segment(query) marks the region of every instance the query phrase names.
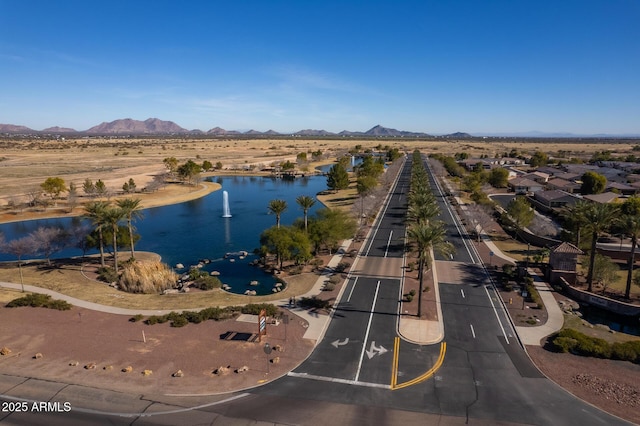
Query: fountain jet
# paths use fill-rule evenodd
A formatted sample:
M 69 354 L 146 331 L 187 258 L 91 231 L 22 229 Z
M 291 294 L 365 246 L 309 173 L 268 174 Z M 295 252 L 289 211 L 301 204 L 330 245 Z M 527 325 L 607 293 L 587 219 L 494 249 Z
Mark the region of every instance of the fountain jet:
M 227 218 L 232 217 L 229 206 L 228 193 L 227 191 L 223 191 L 223 213 L 222 218 Z

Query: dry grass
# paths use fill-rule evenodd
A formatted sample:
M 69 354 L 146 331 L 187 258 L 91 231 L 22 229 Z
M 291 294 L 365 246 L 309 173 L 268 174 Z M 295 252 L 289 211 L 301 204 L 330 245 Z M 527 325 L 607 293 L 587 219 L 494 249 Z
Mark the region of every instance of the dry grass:
M 124 291 L 132 293 L 155 294 L 174 287 L 178 279 L 178 275 L 169 268 L 168 265 L 158 261 L 136 261 L 124 266 L 118 282 L 119 287 Z
M 23 266 L 24 283 L 53 290 L 66 295 L 91 302 L 105 305 L 131 309 L 159 310 L 170 309 L 176 310 L 196 308 L 202 308 L 210 306 L 224 306 L 275 301 L 304 294 L 310 290 L 318 277 L 316 274 L 302 274 L 288 277 L 284 277 L 287 283 L 285 290 L 276 294 L 261 296 L 253 296 L 237 295 L 218 289 L 200 292 L 162 295 L 156 294 L 133 294 L 117 290 L 103 283 L 90 279 L 82 273 L 82 265 L 78 264 L 73 265 L 60 263 L 56 268 L 43 268 L 38 265 L 31 265 Z M 5 266 L 0 269 L 0 281 L 20 283 L 19 270 L 15 267 Z M 3 293 L 10 301 L 17 297 L 22 293 L 3 289 L 0 295 L 4 299 Z M 19 295 L 11 298 L 11 293 Z

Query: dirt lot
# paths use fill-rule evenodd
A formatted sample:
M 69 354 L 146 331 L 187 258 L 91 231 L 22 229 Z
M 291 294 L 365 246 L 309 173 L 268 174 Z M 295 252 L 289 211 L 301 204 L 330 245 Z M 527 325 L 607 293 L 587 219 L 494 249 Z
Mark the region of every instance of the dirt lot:
M 127 316 L 108 314 L 76 308 L 66 311 L 27 307 L 13 308 L 0 307 L 0 347 L 10 348 L 10 355 L 0 356 L 0 371 L 5 374 L 21 375 L 134 393 L 173 394 L 212 394 L 256 386 L 279 377 L 297 366 L 312 350 L 314 342 L 302 338 L 308 324 L 291 313 L 289 324 L 269 325 L 261 343 L 255 342 L 222 340 L 221 336 L 228 332 L 257 334 L 257 321 L 247 322 L 233 320 L 216 322 L 211 320 L 198 324 L 189 324 L 181 328 L 171 328 L 168 323 L 149 325 L 139 322 L 130 322 Z M 269 357 L 263 352 L 264 342 L 282 347 L 282 352 L 274 351 Z M 230 367 L 230 372 L 222 375 L 213 374 L 218 367 Z M 248 371 L 239 374 L 233 371 L 247 365 Z M 178 369 L 183 372 L 184 377 L 171 377 Z M 144 376 L 143 370 L 152 370 L 152 375 Z M 94 362 L 95 369 L 84 368 Z M 42 354 L 42 358 L 33 358 L 38 353 Z M 130 366 L 131 372 L 122 372 Z M 267 362 L 277 357 L 277 362 Z

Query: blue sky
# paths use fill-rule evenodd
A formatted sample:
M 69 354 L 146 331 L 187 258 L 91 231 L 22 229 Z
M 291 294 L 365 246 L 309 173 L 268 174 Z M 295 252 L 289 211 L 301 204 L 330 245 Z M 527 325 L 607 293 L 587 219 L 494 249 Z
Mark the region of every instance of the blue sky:
M 640 134 L 640 0 L 375 1 L 324 0 L 188 1 L 64 1 L 0 0 L 0 123 L 23 125 L 38 130 L 55 125 L 83 130 L 103 122 L 122 118 L 171 120 L 185 128 L 207 130 L 217 126 L 227 129 L 290 132 L 308 128 L 332 131 L 368 129 L 377 124 L 398 129 L 439 134 L 460 131 L 475 133 L 550 132 Z

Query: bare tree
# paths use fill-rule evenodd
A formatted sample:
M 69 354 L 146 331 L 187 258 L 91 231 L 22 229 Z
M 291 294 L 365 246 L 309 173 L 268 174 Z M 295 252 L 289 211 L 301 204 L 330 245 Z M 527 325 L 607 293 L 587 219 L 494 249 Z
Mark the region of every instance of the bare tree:
M 24 281 L 22 267 L 22 259 L 25 255 L 29 254 L 33 254 L 35 251 L 35 243 L 31 236 L 26 236 L 19 239 L 12 240 L 4 245 L 4 251 L 10 254 L 15 256 L 18 260 L 18 264 L 20 275 L 22 290 L 24 293 Z
M 55 227 L 38 227 L 37 229 L 29 234 L 34 244 L 34 251 L 43 254 L 47 260 L 47 265 L 51 265 L 50 257 L 54 253 L 62 249 L 65 245 L 66 235 L 62 229 Z

